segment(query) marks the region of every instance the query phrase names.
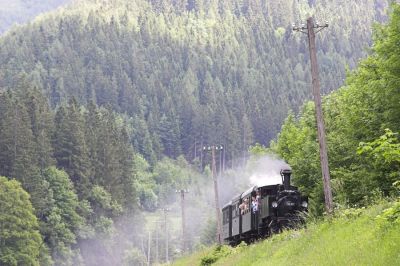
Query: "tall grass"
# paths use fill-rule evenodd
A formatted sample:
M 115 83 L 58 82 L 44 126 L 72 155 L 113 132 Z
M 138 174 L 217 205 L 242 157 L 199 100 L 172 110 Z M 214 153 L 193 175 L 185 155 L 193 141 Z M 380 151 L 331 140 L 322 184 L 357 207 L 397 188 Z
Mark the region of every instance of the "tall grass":
M 338 212 L 335 217 L 326 220 L 308 224 L 307 228 L 296 231 L 288 231 L 253 245 L 233 249 L 228 256 L 219 258 L 213 265 L 307 265 L 400 265 L 400 220 L 396 222 L 383 221 L 376 218 L 385 209 L 395 204 L 386 202 L 364 209 L 352 209 Z M 200 265 L 201 259 L 216 251 L 212 248 L 191 260 L 181 261 L 177 265 Z

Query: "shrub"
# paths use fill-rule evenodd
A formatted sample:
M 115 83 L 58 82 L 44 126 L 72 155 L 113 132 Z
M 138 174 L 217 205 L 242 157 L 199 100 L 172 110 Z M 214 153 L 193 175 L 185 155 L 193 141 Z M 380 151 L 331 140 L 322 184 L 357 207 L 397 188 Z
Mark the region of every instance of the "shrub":
M 225 257 L 226 257 L 232 253 L 234 249 L 226 245 L 219 245 L 209 254 L 201 258 L 201 264 L 202 266 L 206 266 L 210 265 L 214 263 L 219 259 Z
M 393 206 L 382 211 L 382 213 L 376 217 L 377 223 L 378 221 L 378 226 L 382 229 L 384 229 L 396 223 L 400 225 L 400 201 L 398 201 L 393 204 Z

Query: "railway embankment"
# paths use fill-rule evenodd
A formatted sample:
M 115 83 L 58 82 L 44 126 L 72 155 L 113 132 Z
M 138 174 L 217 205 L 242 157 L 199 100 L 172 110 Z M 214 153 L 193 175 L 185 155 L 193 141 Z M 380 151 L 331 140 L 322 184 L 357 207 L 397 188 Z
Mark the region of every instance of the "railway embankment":
M 189 256 L 180 259 L 173 264 L 177 266 L 184 265 L 244 265 L 324 265 L 400 265 L 400 199 L 391 201 L 382 201 L 367 208 L 353 208 L 337 210 L 333 216 L 318 220 L 309 219 L 307 227 L 300 230 L 290 230 L 251 245 L 240 245 L 234 248 L 227 246 L 205 248 Z

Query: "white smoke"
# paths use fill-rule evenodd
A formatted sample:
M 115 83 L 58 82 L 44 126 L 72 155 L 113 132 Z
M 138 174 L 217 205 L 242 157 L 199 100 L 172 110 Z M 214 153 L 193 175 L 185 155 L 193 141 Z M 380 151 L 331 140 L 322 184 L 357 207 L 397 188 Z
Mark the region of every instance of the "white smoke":
M 278 184 L 282 184 L 282 180 L 279 172 L 283 169 L 291 169 L 289 165 L 285 161 L 281 160 L 267 156 L 264 156 L 251 163 L 249 181 L 251 185 L 264 186 Z

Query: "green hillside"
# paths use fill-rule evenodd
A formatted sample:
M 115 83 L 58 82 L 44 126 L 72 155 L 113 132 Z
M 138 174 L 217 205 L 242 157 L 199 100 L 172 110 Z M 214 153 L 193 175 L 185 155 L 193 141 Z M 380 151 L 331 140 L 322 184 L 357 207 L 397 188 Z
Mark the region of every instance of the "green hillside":
M 212 265 L 242 266 L 258 265 L 353 265 L 400 265 L 400 202 L 392 203 L 383 203 L 364 209 L 350 209 L 338 212 L 334 218 L 308 224 L 306 229 L 295 231 L 287 231 L 281 234 L 250 246 L 240 246 L 233 249 L 225 246 L 219 249 L 214 247 L 180 260 L 173 264 L 177 266 Z M 214 264 L 210 262 L 217 260 Z
M 191 192 L 185 196 L 189 250 L 212 243 L 215 235 L 214 211 L 209 164 L 211 156 L 202 152 L 203 144 L 224 143 L 224 153 L 219 153 L 218 163 L 226 156 L 226 170 L 221 177 L 220 198 L 223 203 L 249 184 L 248 178 L 254 167 L 253 157 L 246 161 L 249 145 L 258 142 L 265 144 L 276 137 L 269 149 L 255 144 L 249 150 L 258 155 L 273 152 L 293 166 L 293 182 L 310 200 L 310 214 L 314 217 L 323 217 L 323 199 L 313 105 L 302 101 L 309 99 L 310 89 L 307 43 L 304 34 L 292 34 L 290 23 L 313 15 L 320 20 L 330 20 L 331 26 L 318 34 L 318 55 L 324 94 L 341 86 L 347 65 L 352 69 L 344 86 L 323 98 L 334 200 L 336 206 L 369 206 L 373 200 L 398 196 L 394 185 L 400 178 L 399 63 L 400 7 L 382 0 L 354 1 L 263 1 L 85 0 L 40 17 L 28 25 L 14 29 L 0 37 L 0 180 L 11 193 L 2 193 L 0 199 L 0 265 L 139 265 L 147 260 L 165 262 L 176 258 L 189 251 L 182 248 L 179 189 L 188 188 Z M 387 20 L 390 13 L 389 22 L 375 26 L 372 48 L 366 49 L 371 42 L 372 22 Z M 318 229 L 318 224 L 298 234 L 306 234 Z M 274 239 L 281 242 L 289 233 Z M 16 200 L 16 195 L 23 195 L 23 201 Z M 387 240 L 382 232 L 382 244 Z
M 199 147 L 206 143 L 224 143 L 227 149 L 226 158 L 234 164 L 246 151 L 249 145 L 255 142 L 266 144 L 276 135 L 289 109 L 297 110 L 304 101 L 310 98 L 310 82 L 309 59 L 306 36 L 302 34 L 293 34 L 291 28 L 293 22 L 304 22 L 309 15 L 315 15 L 316 19 L 330 22 L 330 28 L 318 35 L 318 55 L 320 62 L 322 86 L 325 93 L 338 88 L 343 82 L 346 66 L 354 68 L 360 58 L 365 56 L 371 41 L 371 26 L 373 22 L 386 20 L 387 0 L 351 1 L 219 1 L 215 0 L 179 1 L 164 0 L 156 1 L 136 0 L 94 1 L 96 0 L 78 1 L 70 7 L 42 16 L 33 23 L 10 32 L 0 40 L 0 87 L 14 89 L 20 73 L 26 73 L 33 85 L 41 88 L 54 106 L 74 96 L 82 105 L 92 101 L 102 106 L 109 105 L 115 110 L 134 117 L 137 130 L 132 136 L 135 140 L 135 148 L 152 163 L 163 154 L 175 158 L 181 154 L 191 161 L 195 159 L 202 160 Z

